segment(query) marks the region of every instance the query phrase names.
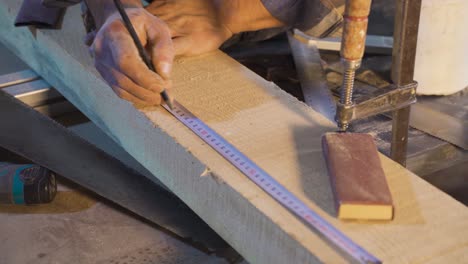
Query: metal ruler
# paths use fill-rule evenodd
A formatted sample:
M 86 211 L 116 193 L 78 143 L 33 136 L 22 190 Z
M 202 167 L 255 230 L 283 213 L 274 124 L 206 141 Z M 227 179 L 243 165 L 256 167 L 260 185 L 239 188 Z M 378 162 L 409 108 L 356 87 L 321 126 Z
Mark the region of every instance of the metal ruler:
M 167 105 L 162 106 L 196 134 L 204 141 L 213 148 L 256 184 L 280 203 L 309 225 L 315 229 L 335 246 L 354 260 L 359 263 L 381 263 L 381 261 L 359 246 L 311 209 L 285 188 L 272 177 L 213 130 L 178 102 L 174 101 L 174 107 L 171 111 Z

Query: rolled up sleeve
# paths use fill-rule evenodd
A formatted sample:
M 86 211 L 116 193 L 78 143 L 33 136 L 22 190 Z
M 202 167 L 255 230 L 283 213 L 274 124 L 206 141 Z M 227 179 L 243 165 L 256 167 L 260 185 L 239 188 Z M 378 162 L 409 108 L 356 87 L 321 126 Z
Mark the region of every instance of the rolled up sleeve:
M 270 13 L 276 18 L 288 26 L 296 28 L 310 32 L 317 37 L 320 37 L 327 34 L 327 32 L 338 26 L 342 21 L 341 13 L 338 12 L 331 0 L 262 0 L 263 4 Z

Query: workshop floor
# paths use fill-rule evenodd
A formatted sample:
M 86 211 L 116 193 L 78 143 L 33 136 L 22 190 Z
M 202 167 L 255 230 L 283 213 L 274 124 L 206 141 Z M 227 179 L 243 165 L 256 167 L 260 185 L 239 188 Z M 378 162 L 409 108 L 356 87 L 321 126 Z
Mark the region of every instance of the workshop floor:
M 16 206 L 0 206 L 0 242 L 0 263 L 111 263 L 115 264 L 136 263 L 210 263 L 214 264 L 229 263 L 224 259 L 209 255 L 174 237 L 156 226 L 144 222 L 120 209 L 85 191 L 67 186 L 62 183 L 59 187 L 58 195 L 51 204 L 24 207 Z

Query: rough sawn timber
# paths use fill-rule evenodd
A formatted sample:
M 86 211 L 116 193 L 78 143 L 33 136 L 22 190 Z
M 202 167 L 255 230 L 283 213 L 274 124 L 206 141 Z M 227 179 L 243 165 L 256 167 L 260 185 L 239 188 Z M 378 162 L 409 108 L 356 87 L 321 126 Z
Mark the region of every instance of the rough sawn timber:
M 395 219 L 391 222 L 343 222 L 336 219 L 332 195 L 322 154 L 320 140 L 323 133 L 334 129 L 332 124 L 312 110 L 219 51 L 198 57 L 178 59 L 174 69 L 174 93 L 178 100 L 325 218 L 366 249 L 387 263 L 462 263 L 468 261 L 468 212 L 467 208 L 382 155 L 381 158 L 395 205 Z M 0 40 L 57 89 L 184 201 L 227 241 L 252 263 L 340 263 L 346 261 L 318 235 L 266 194 L 179 122 L 161 108 L 137 110 L 130 104 L 118 98 L 98 75 L 82 41 L 83 33 L 77 6 L 68 11 L 61 31 L 37 30 L 33 35 L 28 28 L 14 29 L 12 25 L 21 1 L 3 0 L 0 4 Z

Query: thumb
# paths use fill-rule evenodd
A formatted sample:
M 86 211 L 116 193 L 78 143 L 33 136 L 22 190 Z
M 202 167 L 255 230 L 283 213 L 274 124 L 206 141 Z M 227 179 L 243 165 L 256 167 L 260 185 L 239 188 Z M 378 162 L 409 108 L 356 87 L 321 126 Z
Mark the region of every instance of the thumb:
M 156 69 L 157 73 L 165 79 L 170 79 L 174 57 L 175 55 L 173 43 L 168 29 L 159 27 L 158 31 L 157 27 L 153 27 L 148 31 L 149 40 L 151 47 L 151 54 L 153 65 Z

